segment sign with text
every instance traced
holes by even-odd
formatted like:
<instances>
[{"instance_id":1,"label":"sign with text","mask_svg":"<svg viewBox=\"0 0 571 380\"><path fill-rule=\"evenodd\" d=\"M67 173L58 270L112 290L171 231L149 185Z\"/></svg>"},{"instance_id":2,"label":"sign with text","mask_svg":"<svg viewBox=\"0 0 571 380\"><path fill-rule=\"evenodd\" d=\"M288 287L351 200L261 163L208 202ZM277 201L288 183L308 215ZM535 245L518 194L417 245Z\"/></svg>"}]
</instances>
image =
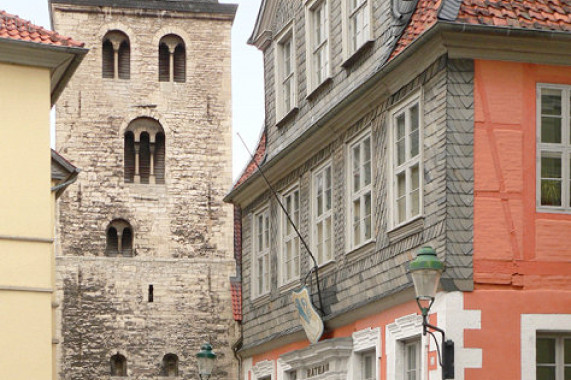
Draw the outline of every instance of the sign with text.
<instances>
[{"instance_id":1,"label":"sign with text","mask_svg":"<svg viewBox=\"0 0 571 380\"><path fill-rule=\"evenodd\" d=\"M318 342L324 331L324 326L323 322L312 303L308 289L305 286L298 291L292 291L292 298L302 326L309 341L313 344Z\"/></svg>"}]
</instances>

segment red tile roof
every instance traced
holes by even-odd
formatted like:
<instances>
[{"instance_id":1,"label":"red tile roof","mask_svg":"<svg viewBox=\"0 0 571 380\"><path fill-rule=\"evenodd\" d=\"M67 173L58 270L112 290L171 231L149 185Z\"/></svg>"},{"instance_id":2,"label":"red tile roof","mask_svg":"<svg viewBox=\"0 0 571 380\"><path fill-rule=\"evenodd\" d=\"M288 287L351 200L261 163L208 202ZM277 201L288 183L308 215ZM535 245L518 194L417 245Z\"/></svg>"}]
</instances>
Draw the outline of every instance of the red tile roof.
<instances>
[{"instance_id":1,"label":"red tile roof","mask_svg":"<svg viewBox=\"0 0 571 380\"><path fill-rule=\"evenodd\" d=\"M34 42L49 45L72 47L83 47L84 43L79 42L67 37L62 36L55 32L33 24L29 21L22 19L17 16L10 14L5 11L0 10L0 38L15 40Z\"/></svg>"},{"instance_id":2,"label":"red tile roof","mask_svg":"<svg viewBox=\"0 0 571 380\"><path fill-rule=\"evenodd\" d=\"M453 22L460 24L482 25L497 26L518 29L551 30L560 31L571 31L571 3L567 0L462 0L457 17ZM438 12L442 2L451 0L420 0L407 26L398 41L391 55L390 59L394 58L421 35L437 23L438 17Z\"/></svg>"},{"instance_id":3,"label":"red tile roof","mask_svg":"<svg viewBox=\"0 0 571 380\"><path fill-rule=\"evenodd\" d=\"M403 32L396 45L391 55L390 59L394 58L397 55L421 35L425 31L427 30L435 24L437 20L437 15L441 0L419 0L416 8L412 15L408 25Z\"/></svg>"},{"instance_id":4,"label":"red tile roof","mask_svg":"<svg viewBox=\"0 0 571 380\"><path fill-rule=\"evenodd\" d=\"M463 0L456 22L461 23L500 26L527 29L548 30L571 31L571 2L563 0Z\"/></svg>"},{"instance_id":5,"label":"red tile roof","mask_svg":"<svg viewBox=\"0 0 571 380\"><path fill-rule=\"evenodd\" d=\"M231 279L231 288L232 304L233 316L235 321L242 321L242 285L239 279Z\"/></svg>"},{"instance_id":6,"label":"red tile roof","mask_svg":"<svg viewBox=\"0 0 571 380\"><path fill-rule=\"evenodd\" d=\"M260 139L253 158L249 163L242 173L241 177L238 180L235 184L233 188L235 189L247 180L252 174L256 172L257 168L262 162L265 156L266 146L266 135L265 130L260 138Z\"/></svg>"}]
</instances>

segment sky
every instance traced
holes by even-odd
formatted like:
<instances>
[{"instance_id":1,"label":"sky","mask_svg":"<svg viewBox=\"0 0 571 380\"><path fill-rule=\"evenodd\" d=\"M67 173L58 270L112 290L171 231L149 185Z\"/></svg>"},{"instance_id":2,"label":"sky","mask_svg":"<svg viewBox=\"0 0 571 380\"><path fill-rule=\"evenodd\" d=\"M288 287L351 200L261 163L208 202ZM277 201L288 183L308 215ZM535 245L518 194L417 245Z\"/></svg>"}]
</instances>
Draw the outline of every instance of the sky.
<instances>
[{"instance_id":1,"label":"sky","mask_svg":"<svg viewBox=\"0 0 571 380\"><path fill-rule=\"evenodd\" d=\"M232 82L233 112L233 178L236 179L251 158L237 135L239 132L251 153L255 149L261 132L264 116L263 68L262 53L256 48L246 43L253 29L261 0L220 0L221 3L235 3L239 5L232 32ZM48 0L0 0L0 10L4 10L11 14L15 14L38 25L51 29L48 10ZM52 136L55 131L52 127Z\"/></svg>"}]
</instances>

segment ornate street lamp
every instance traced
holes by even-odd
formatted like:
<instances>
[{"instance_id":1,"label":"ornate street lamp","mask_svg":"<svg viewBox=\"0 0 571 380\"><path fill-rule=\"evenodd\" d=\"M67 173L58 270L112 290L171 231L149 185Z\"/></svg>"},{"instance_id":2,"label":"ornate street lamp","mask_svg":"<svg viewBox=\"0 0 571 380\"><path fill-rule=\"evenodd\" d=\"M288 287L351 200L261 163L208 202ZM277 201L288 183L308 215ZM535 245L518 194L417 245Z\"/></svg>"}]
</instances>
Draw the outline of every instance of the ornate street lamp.
<instances>
[{"instance_id":1,"label":"ornate street lamp","mask_svg":"<svg viewBox=\"0 0 571 380\"><path fill-rule=\"evenodd\" d=\"M206 380L210 378L214 365L216 358L216 354L212 351L212 347L210 343L206 343L201 346L201 350L197 353L199 376L201 380Z\"/></svg>"},{"instance_id":2,"label":"ornate street lamp","mask_svg":"<svg viewBox=\"0 0 571 380\"><path fill-rule=\"evenodd\" d=\"M419 250L417 257L409 264L409 268L413 281L415 289L417 303L421 311L423 319L423 335L429 334L434 338L437 348L439 364L442 366L442 379L454 379L454 344L452 340L446 340L445 331L428 323L428 314L431 307L434 302L440 279L442 273L445 269L445 265L438 258L435 251L432 247L424 247ZM442 334L442 355L436 338L431 330L438 332Z\"/></svg>"}]
</instances>

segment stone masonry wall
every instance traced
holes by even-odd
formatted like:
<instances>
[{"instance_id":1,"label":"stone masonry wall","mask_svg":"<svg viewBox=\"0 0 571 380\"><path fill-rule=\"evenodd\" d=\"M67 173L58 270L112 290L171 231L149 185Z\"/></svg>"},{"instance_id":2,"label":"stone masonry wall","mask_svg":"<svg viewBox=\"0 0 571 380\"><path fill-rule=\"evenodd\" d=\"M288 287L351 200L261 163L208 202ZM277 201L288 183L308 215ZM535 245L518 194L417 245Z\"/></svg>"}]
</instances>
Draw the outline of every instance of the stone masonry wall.
<instances>
[{"instance_id":1,"label":"stone masonry wall","mask_svg":"<svg viewBox=\"0 0 571 380\"><path fill-rule=\"evenodd\" d=\"M232 320L229 277L235 273L232 255L232 208L221 201L231 184L230 31L234 15L86 6L52 3L53 26L59 32L84 42L90 51L61 97L57 109L57 149L83 170L76 184L59 201L57 241L57 295L59 303L59 374L61 379L107 379L110 373L110 356L118 352L127 357L129 379L150 379L159 375L160 362L166 353L178 354L180 379L196 379L195 355L203 341L210 339L220 358L216 366L216 379L233 379L237 368L230 346ZM123 178L124 132L130 122L139 117L150 117L161 123L166 139L165 185L125 184ZM102 37L110 30L120 30L129 37L131 50L131 76L129 80L101 78ZM184 39L187 55L186 83L158 82L158 44L161 37L172 32ZM135 257L115 258L105 257L106 227L115 218L126 219L133 227ZM149 284L154 285L154 303L147 302Z\"/></svg>"}]
</instances>

